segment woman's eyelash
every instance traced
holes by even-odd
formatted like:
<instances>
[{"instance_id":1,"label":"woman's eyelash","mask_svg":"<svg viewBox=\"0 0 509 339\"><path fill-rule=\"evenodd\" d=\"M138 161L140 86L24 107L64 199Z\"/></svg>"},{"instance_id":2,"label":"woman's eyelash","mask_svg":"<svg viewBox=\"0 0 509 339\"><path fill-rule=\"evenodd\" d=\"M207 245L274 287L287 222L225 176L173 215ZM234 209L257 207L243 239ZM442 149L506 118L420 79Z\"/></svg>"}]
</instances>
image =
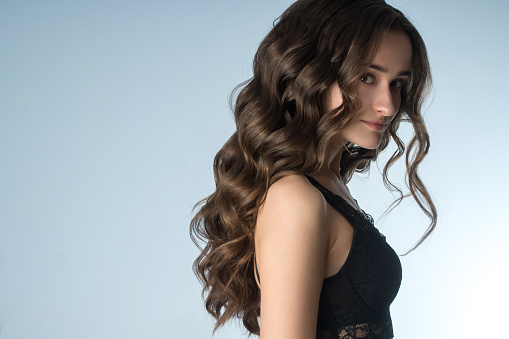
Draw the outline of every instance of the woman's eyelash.
<instances>
[{"instance_id":1,"label":"woman's eyelash","mask_svg":"<svg viewBox=\"0 0 509 339\"><path fill-rule=\"evenodd\" d=\"M360 81L367 83L371 83L373 82L374 78L375 77L370 74L365 74L361 77ZM371 79L371 82L369 82L368 78L369 79Z\"/></svg>"},{"instance_id":2,"label":"woman's eyelash","mask_svg":"<svg viewBox=\"0 0 509 339\"><path fill-rule=\"evenodd\" d=\"M397 79L393 81L392 80L391 85L396 88L400 88L407 84L407 80L401 79ZM375 77L373 75L369 74L364 74L360 79L360 81L364 82L369 84L374 82Z\"/></svg>"},{"instance_id":3,"label":"woman's eyelash","mask_svg":"<svg viewBox=\"0 0 509 339\"><path fill-rule=\"evenodd\" d=\"M399 88L403 87L407 82L407 80L399 79L397 79L392 82L398 85L395 86L393 87Z\"/></svg>"}]
</instances>

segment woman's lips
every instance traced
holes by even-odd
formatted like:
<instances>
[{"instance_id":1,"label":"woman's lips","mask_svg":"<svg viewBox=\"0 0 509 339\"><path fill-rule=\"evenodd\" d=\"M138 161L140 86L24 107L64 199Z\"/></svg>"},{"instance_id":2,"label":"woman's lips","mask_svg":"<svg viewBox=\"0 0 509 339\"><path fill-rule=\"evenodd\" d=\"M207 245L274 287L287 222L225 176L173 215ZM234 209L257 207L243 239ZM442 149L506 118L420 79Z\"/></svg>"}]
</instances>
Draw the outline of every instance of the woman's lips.
<instances>
[{"instance_id":1,"label":"woman's lips","mask_svg":"<svg viewBox=\"0 0 509 339\"><path fill-rule=\"evenodd\" d=\"M382 122L372 121L363 121L364 123L373 129L377 130L379 131L384 129L386 125L386 124Z\"/></svg>"}]
</instances>

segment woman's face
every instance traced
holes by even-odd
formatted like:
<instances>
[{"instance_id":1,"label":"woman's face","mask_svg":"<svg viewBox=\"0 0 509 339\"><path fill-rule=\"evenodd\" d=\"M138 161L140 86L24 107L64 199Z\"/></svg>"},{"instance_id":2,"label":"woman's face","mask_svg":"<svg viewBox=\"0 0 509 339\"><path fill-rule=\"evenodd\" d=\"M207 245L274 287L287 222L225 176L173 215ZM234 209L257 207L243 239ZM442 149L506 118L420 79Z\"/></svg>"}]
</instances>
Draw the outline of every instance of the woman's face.
<instances>
[{"instance_id":1,"label":"woman's face","mask_svg":"<svg viewBox=\"0 0 509 339\"><path fill-rule=\"evenodd\" d=\"M412 45L409 37L404 31L388 31L372 63L356 86L356 94L362 104L347 127L342 130L341 135L344 142L350 142L367 149L374 149L380 144L384 131L399 109L401 102L401 86L409 79L412 56ZM329 111L338 107L342 102L342 97L336 81L328 88L328 107Z\"/></svg>"}]
</instances>

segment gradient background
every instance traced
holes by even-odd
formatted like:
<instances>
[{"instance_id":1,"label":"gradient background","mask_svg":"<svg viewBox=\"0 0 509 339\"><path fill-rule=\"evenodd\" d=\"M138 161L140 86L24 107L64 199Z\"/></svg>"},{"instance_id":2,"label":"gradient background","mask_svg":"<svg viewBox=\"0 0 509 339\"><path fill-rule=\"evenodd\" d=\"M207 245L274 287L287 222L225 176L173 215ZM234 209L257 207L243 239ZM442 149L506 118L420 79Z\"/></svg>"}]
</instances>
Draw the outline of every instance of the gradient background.
<instances>
[{"instance_id":1,"label":"gradient background","mask_svg":"<svg viewBox=\"0 0 509 339\"><path fill-rule=\"evenodd\" d=\"M253 54L272 24L292 0L225 1L61 1L0 0L0 339L37 338L212 338L213 320L202 307L201 289L190 268L198 251L189 239L188 230L193 204L213 191L212 160L234 129L226 98L235 85L250 77ZM440 217L436 232L422 247L402 259L403 285L391 308L396 338L483 338L503 336L509 300L507 195L508 98L508 1L413 1L396 0L388 2L408 14L426 40L436 84L425 113L432 142L431 152L419 171L437 203ZM362 207L376 218L378 226L399 254L406 252L426 229L427 219L410 200L380 221L380 217L393 198L382 186L376 165L370 175L354 179L349 186ZM246 338L245 331L234 322L216 332L215 338ZM392 171L395 181L401 183L402 166ZM403 135L408 139L411 130L404 126Z\"/></svg>"}]
</instances>

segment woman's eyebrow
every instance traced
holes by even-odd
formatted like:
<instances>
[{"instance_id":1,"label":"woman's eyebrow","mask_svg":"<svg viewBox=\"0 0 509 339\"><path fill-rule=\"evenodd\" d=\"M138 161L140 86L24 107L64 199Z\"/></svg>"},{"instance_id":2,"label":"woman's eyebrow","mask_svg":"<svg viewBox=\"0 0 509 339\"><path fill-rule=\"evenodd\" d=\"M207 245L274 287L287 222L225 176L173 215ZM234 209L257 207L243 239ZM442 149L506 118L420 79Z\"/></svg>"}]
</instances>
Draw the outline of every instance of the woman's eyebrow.
<instances>
[{"instance_id":1,"label":"woman's eyebrow","mask_svg":"<svg viewBox=\"0 0 509 339\"><path fill-rule=\"evenodd\" d=\"M388 69L382 66L374 64L371 64L370 67L371 68L379 71L384 73L388 73ZM411 74L410 70L406 70L408 71L403 71L398 74L398 76L410 76Z\"/></svg>"}]
</instances>

